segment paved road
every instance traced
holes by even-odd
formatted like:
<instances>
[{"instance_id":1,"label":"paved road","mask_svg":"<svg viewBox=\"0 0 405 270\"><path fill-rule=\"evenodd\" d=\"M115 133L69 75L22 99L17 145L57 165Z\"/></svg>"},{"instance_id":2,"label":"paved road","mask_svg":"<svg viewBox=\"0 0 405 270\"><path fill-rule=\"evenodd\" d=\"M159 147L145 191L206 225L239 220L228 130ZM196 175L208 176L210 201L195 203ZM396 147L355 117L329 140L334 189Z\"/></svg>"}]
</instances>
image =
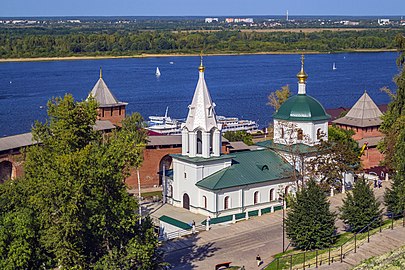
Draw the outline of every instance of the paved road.
<instances>
[{"instance_id":1,"label":"paved road","mask_svg":"<svg viewBox=\"0 0 405 270\"><path fill-rule=\"evenodd\" d=\"M267 265L272 259L272 256L282 251L282 211L278 211L274 213L264 215L260 217L254 217L248 221L241 221L235 224L215 226L209 231L203 231L195 236L168 243L165 247L166 260L176 269L208 269L212 270L217 263L232 261L232 265L240 266L244 265L246 269L258 269L255 260L256 255L259 254ZM332 209L336 211L342 200L343 195L339 194L330 198ZM377 198L382 201L384 188L375 190ZM341 231L343 227L342 222L338 222L337 225Z\"/></svg>"}]
</instances>

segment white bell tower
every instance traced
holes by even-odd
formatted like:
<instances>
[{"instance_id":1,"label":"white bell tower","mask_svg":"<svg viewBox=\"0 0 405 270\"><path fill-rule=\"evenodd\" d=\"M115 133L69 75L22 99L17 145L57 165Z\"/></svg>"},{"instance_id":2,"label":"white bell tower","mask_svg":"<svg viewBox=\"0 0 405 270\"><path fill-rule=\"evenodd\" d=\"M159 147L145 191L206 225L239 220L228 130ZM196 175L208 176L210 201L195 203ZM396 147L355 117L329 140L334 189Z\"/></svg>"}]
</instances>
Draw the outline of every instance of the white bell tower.
<instances>
[{"instance_id":1,"label":"white bell tower","mask_svg":"<svg viewBox=\"0 0 405 270\"><path fill-rule=\"evenodd\" d=\"M201 63L198 69L199 71L199 79L193 97L192 102L189 106L189 111L186 122L182 127L182 155L190 157L198 157L209 158L213 156L217 157L221 155L222 136L221 133L222 125L217 123L215 109L215 103L212 102L204 77L205 66L203 66L202 55L201 58Z\"/></svg>"}]
</instances>

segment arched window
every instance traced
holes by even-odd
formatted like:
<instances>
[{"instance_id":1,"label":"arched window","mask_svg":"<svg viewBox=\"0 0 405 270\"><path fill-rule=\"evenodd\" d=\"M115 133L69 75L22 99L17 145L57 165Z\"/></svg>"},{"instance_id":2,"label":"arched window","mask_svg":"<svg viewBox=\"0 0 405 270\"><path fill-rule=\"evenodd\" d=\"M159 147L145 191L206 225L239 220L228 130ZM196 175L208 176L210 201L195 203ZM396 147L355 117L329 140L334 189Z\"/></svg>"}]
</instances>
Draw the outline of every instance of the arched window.
<instances>
[{"instance_id":1,"label":"arched window","mask_svg":"<svg viewBox=\"0 0 405 270\"><path fill-rule=\"evenodd\" d=\"M280 130L281 138L284 139L285 134L284 129L282 126Z\"/></svg>"},{"instance_id":2,"label":"arched window","mask_svg":"<svg viewBox=\"0 0 405 270\"><path fill-rule=\"evenodd\" d=\"M257 190L254 194L254 204L255 204L259 203L259 193Z\"/></svg>"},{"instance_id":3,"label":"arched window","mask_svg":"<svg viewBox=\"0 0 405 270\"><path fill-rule=\"evenodd\" d=\"M270 197L269 201L274 201L275 200L274 195L274 189L272 189L270 190L269 199Z\"/></svg>"},{"instance_id":4,"label":"arched window","mask_svg":"<svg viewBox=\"0 0 405 270\"><path fill-rule=\"evenodd\" d=\"M0 162L0 184L4 183L4 181L11 179L13 176L13 166L11 162L6 160L7 161L4 161Z\"/></svg>"},{"instance_id":5,"label":"arched window","mask_svg":"<svg viewBox=\"0 0 405 270\"><path fill-rule=\"evenodd\" d=\"M230 205L230 200L229 196L226 196L224 199L224 210L229 209Z\"/></svg>"},{"instance_id":6,"label":"arched window","mask_svg":"<svg viewBox=\"0 0 405 270\"><path fill-rule=\"evenodd\" d=\"M303 140L303 133L302 129L298 129L297 134L297 139L299 140Z\"/></svg>"},{"instance_id":7,"label":"arched window","mask_svg":"<svg viewBox=\"0 0 405 270\"><path fill-rule=\"evenodd\" d=\"M207 206L207 200L206 196L203 196L203 206L206 210Z\"/></svg>"},{"instance_id":8,"label":"arched window","mask_svg":"<svg viewBox=\"0 0 405 270\"><path fill-rule=\"evenodd\" d=\"M317 129L317 138L319 141L322 137L322 131L319 127L319 129Z\"/></svg>"},{"instance_id":9,"label":"arched window","mask_svg":"<svg viewBox=\"0 0 405 270\"><path fill-rule=\"evenodd\" d=\"M285 196L287 196L289 192L290 188L290 186L286 186L285 189Z\"/></svg>"},{"instance_id":10,"label":"arched window","mask_svg":"<svg viewBox=\"0 0 405 270\"><path fill-rule=\"evenodd\" d=\"M198 131L197 132L197 154L202 154L202 131L200 130Z\"/></svg>"}]
</instances>

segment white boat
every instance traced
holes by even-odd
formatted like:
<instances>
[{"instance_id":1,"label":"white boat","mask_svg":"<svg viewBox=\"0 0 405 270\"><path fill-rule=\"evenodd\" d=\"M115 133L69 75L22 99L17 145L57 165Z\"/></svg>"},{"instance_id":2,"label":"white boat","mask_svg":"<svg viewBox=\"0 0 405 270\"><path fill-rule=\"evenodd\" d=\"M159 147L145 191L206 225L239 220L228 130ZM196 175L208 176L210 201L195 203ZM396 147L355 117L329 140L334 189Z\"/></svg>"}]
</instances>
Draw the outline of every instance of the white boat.
<instances>
[{"instance_id":1,"label":"white boat","mask_svg":"<svg viewBox=\"0 0 405 270\"><path fill-rule=\"evenodd\" d=\"M158 77L162 76L161 75L161 73L158 66L156 69L156 71L155 75Z\"/></svg>"},{"instance_id":2,"label":"white boat","mask_svg":"<svg viewBox=\"0 0 405 270\"><path fill-rule=\"evenodd\" d=\"M233 131L245 131L249 133L253 133L258 131L258 125L255 121L249 120L240 120L239 118L233 117L217 116L217 120L219 124L222 124L222 132Z\"/></svg>"},{"instance_id":3,"label":"white boat","mask_svg":"<svg viewBox=\"0 0 405 270\"><path fill-rule=\"evenodd\" d=\"M167 107L164 116L149 116L149 125L153 126L155 125L168 124L172 124L173 122L173 121L168 115L168 108L170 107Z\"/></svg>"},{"instance_id":4,"label":"white boat","mask_svg":"<svg viewBox=\"0 0 405 270\"><path fill-rule=\"evenodd\" d=\"M335 70L337 69L335 62L334 61L332 69Z\"/></svg>"},{"instance_id":5,"label":"white boat","mask_svg":"<svg viewBox=\"0 0 405 270\"><path fill-rule=\"evenodd\" d=\"M170 135L181 134L181 126L185 121L185 119L173 119L168 116L168 108L167 106L165 116L149 116L149 127L146 129L165 135ZM222 132L233 131L245 131L249 133L255 133L259 131L259 126L255 121L249 120L240 120L239 118L233 117L217 116L218 123L222 125Z\"/></svg>"}]
</instances>

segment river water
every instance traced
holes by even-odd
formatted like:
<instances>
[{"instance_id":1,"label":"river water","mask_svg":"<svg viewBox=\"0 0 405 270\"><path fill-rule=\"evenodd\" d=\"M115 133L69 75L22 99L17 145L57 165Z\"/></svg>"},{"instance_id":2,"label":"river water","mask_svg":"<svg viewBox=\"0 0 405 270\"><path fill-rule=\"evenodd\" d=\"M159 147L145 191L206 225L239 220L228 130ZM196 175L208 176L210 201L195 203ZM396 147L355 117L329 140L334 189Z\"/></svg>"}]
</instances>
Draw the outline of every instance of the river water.
<instances>
[{"instance_id":1,"label":"river water","mask_svg":"<svg viewBox=\"0 0 405 270\"><path fill-rule=\"evenodd\" d=\"M149 115L163 115L169 105L169 115L174 118L185 118L193 95L198 78L199 57L159 57L157 58L140 58L118 59L0 63L0 136L7 136L30 131L31 126L35 120L44 121L46 117L46 103L50 98L70 93L78 100L85 99L99 77L99 67L103 68L103 78L115 96L121 101L128 102L127 112L139 111L146 119ZM216 111L218 115L233 116L257 121L262 128L272 120L273 109L266 105L268 93L288 84L293 93L297 93L297 80L296 75L300 69L300 55L287 55L208 56L203 59L206 67L205 78L212 97L217 106ZM395 90L395 85L392 80L398 69L395 62L398 53L351 53L306 55L305 69L309 77L307 83L307 94L317 98L326 108L351 107L366 89L377 104L389 103L389 97L379 89L385 86ZM161 72L160 78L156 78L155 72L157 66ZM335 62L337 70L331 69Z\"/></svg>"}]
</instances>

